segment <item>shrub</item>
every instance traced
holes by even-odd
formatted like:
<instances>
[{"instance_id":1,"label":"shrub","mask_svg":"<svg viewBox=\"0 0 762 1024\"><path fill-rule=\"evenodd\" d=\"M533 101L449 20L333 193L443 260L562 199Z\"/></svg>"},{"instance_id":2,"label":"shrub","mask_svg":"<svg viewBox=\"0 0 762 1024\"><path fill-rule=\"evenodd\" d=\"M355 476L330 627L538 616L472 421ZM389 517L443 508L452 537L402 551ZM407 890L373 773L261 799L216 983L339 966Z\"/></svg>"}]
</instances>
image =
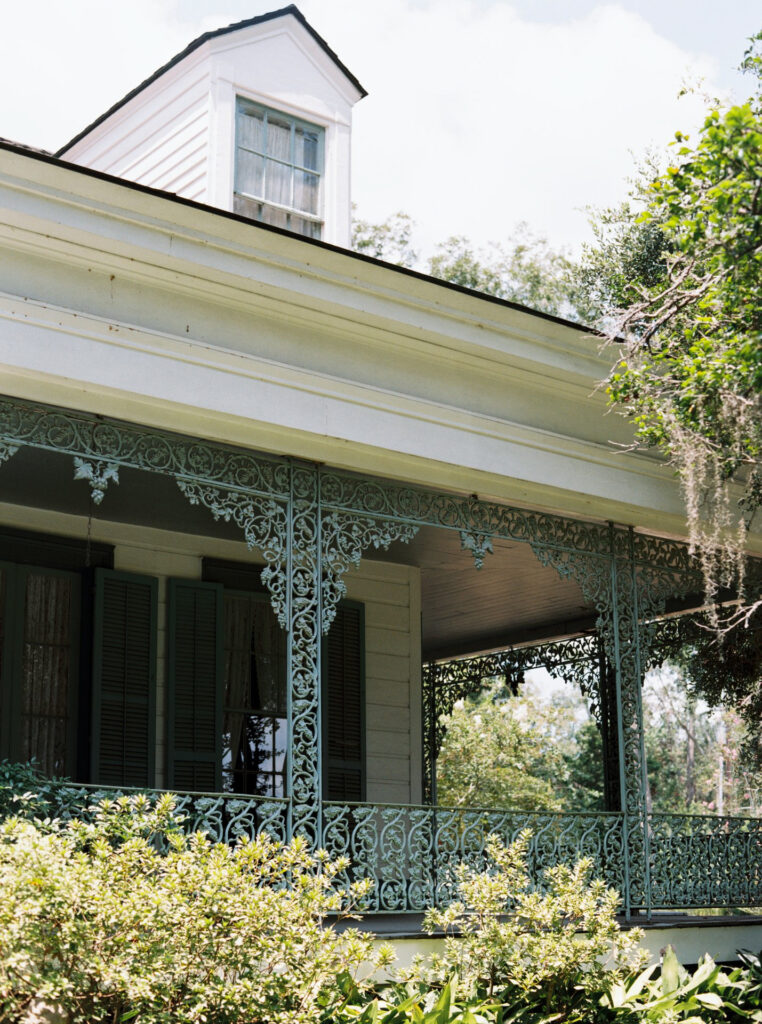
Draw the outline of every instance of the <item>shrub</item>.
<instances>
[{"instance_id":1,"label":"shrub","mask_svg":"<svg viewBox=\"0 0 762 1024\"><path fill-rule=\"evenodd\" d=\"M215 844L203 833L185 834L168 795L153 802L143 795L103 802L92 810L91 822L35 822L11 817L0 825L0 1020L20 1020L35 1003L60 1007L67 1024L136 1020L140 1024L242 1024L252 1022L312 1022L327 1018L344 1001L347 982L371 956L371 938L351 929L340 934L325 923L326 914L347 915L369 886L359 882L348 895L337 892L333 882L346 863L310 854L303 839L282 847L263 836L229 845Z\"/></svg>"},{"instance_id":2,"label":"shrub","mask_svg":"<svg viewBox=\"0 0 762 1024\"><path fill-rule=\"evenodd\" d=\"M470 998L498 1002L527 1012L518 1019L535 1020L551 1014L558 1021L611 1019L611 1012L600 1004L600 995L643 966L648 954L639 947L642 931L621 932L616 917L619 895L600 880L593 880L590 860L580 860L573 868L561 865L545 870L543 890L535 889L527 872L526 855L530 834L526 832L508 848L494 835L486 843L491 866L480 873L462 864L457 870L459 900L444 910L428 911L423 925L430 934L442 930L446 936L443 953L418 960L406 979L441 987L451 976L458 976L461 988Z\"/></svg>"}]
</instances>

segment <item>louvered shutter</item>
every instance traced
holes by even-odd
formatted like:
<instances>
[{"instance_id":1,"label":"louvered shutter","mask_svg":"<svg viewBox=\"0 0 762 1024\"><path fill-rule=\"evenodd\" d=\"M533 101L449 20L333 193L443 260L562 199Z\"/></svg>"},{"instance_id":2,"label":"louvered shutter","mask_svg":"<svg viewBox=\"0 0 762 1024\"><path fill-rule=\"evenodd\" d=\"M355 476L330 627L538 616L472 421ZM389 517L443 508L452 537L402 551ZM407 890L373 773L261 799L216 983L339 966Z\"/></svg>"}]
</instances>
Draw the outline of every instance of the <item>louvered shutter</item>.
<instances>
[{"instance_id":1,"label":"louvered shutter","mask_svg":"<svg viewBox=\"0 0 762 1024\"><path fill-rule=\"evenodd\" d=\"M156 672L157 580L150 577L102 569L95 569L91 769L91 781L105 785L150 786L154 784L156 726Z\"/></svg>"},{"instance_id":2,"label":"louvered shutter","mask_svg":"<svg viewBox=\"0 0 762 1024\"><path fill-rule=\"evenodd\" d=\"M223 589L220 585L172 578L168 583L168 787L180 790L215 792L221 789L222 745L222 695L223 673L222 625L223 618L222 597Z\"/></svg>"},{"instance_id":3,"label":"louvered shutter","mask_svg":"<svg viewBox=\"0 0 762 1024\"><path fill-rule=\"evenodd\" d=\"M324 774L323 791L325 799L352 802L365 800L365 718L364 605L344 600L339 606L335 619L323 644L323 760Z\"/></svg>"}]
</instances>

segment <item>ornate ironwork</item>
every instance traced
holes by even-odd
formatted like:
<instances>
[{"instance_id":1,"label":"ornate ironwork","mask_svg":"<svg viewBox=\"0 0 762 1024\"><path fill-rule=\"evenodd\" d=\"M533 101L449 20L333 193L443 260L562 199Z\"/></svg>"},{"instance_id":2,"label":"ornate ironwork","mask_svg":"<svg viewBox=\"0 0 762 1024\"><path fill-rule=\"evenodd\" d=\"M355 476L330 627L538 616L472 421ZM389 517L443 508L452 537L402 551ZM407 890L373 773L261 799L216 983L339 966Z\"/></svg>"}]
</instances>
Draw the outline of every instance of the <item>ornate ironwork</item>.
<instances>
[{"instance_id":1,"label":"ornate ironwork","mask_svg":"<svg viewBox=\"0 0 762 1024\"><path fill-rule=\"evenodd\" d=\"M465 862L475 867L486 867L484 849L487 836L494 832L508 844L525 829L532 831L528 860L531 877L541 886L543 869L559 863L572 863L582 856L590 856L596 873L621 892L624 888L622 815L612 814L561 814L420 806L325 803L324 808L323 845L332 857L347 855L352 863L344 882L356 877L370 877L375 883L367 910L385 912L421 912L433 904L443 905L455 897L456 865Z\"/></svg>"},{"instance_id":2,"label":"ornate ironwork","mask_svg":"<svg viewBox=\"0 0 762 1024\"><path fill-rule=\"evenodd\" d=\"M320 485L318 470L308 466L293 466L292 493L289 505L288 554L288 612L289 618L288 653L290 742L288 763L292 834L302 834L316 847L320 842L321 770L320 721L321 552Z\"/></svg>"},{"instance_id":3,"label":"ornate ironwork","mask_svg":"<svg viewBox=\"0 0 762 1024\"><path fill-rule=\"evenodd\" d=\"M423 727L424 800L433 801L435 786L435 764L446 729L441 717L451 714L456 702L481 692L486 679L504 676L508 688L516 694L526 671L541 668L557 673L578 686L589 703L591 712L600 723L599 679L600 671L600 647L598 639L593 633L583 636L494 652L487 654L424 664L422 671Z\"/></svg>"},{"instance_id":4,"label":"ornate ironwork","mask_svg":"<svg viewBox=\"0 0 762 1024\"><path fill-rule=\"evenodd\" d=\"M240 836L252 837L263 832L279 842L286 842L288 837L288 801L284 799L246 796L235 794L211 794L182 792L174 794L175 813L183 818L187 831L204 831L216 842L231 842ZM95 812L101 800L141 794L156 798L166 791L103 787L62 783L50 783L44 788L49 804L49 816L66 821L73 819L88 820Z\"/></svg>"},{"instance_id":5,"label":"ornate ironwork","mask_svg":"<svg viewBox=\"0 0 762 1024\"><path fill-rule=\"evenodd\" d=\"M469 551L473 554L475 568L480 571L483 567L486 554L493 554L493 543L492 539L489 535L478 533L470 533L463 530L460 534L461 546L462 550Z\"/></svg>"},{"instance_id":6,"label":"ornate ironwork","mask_svg":"<svg viewBox=\"0 0 762 1024\"><path fill-rule=\"evenodd\" d=\"M209 485L241 490L250 495L287 498L289 493L290 468L287 461L245 450L88 414L7 398L0 398L0 444L10 448L24 445L67 454L91 462L98 462L188 478Z\"/></svg>"},{"instance_id":7,"label":"ornate ironwork","mask_svg":"<svg viewBox=\"0 0 762 1024\"><path fill-rule=\"evenodd\" d=\"M86 460L76 456L72 459L74 463L74 480L87 480L90 484L92 501L96 505L100 505L107 489L109 482L119 483L119 467L116 463L99 460Z\"/></svg>"},{"instance_id":8,"label":"ornate ironwork","mask_svg":"<svg viewBox=\"0 0 762 1024\"><path fill-rule=\"evenodd\" d=\"M622 834L615 875L622 880L626 907L647 906L651 900L650 872L661 879L662 861L654 845L667 835L662 818L647 824L640 686L644 668L660 654L658 619L668 598L699 588L699 576L684 545L609 525L578 521L386 481L365 479L347 472L313 466L90 415L0 397L0 463L23 444L76 457L96 496L125 467L161 473L177 479L187 498L242 528L246 541L265 553L264 573L279 619L289 633L290 811L288 834L304 833L313 844L326 837L338 848L346 840L362 864L379 864L379 878L392 878L393 849L403 849L400 863L418 865L430 856L434 869L421 868L419 883L407 875L389 886L385 905L418 906L427 887L440 891L448 848L463 856L477 849L480 824L490 812L458 812L457 824L447 824L440 808L338 808L329 804L324 830L320 818L320 636L330 623L345 573L368 548L410 538L418 527L428 525L456 531L479 566L495 537L530 544L541 563L578 582L586 602L598 611L597 627L604 657L615 672L607 684L609 727L616 723L622 815L615 826L601 816L549 816L545 836L574 835L577 850L592 836ZM506 830L531 824L526 813L499 811L498 826ZM669 849L679 850L686 827L671 817ZM718 825L717 843L753 828ZM562 822L588 820L589 830L581 834Z\"/></svg>"},{"instance_id":9,"label":"ornate ironwork","mask_svg":"<svg viewBox=\"0 0 762 1024\"><path fill-rule=\"evenodd\" d=\"M346 596L347 589L343 577L350 567L358 568L364 552L371 548L387 550L393 541L407 543L418 533L418 526L382 519L349 515L336 510L321 514L322 595L322 633L326 635L334 619L339 601Z\"/></svg>"},{"instance_id":10,"label":"ornate ironwork","mask_svg":"<svg viewBox=\"0 0 762 1024\"><path fill-rule=\"evenodd\" d=\"M1 464L9 460L12 456L18 452L20 446L4 442L0 442L0 464Z\"/></svg>"},{"instance_id":11,"label":"ornate ironwork","mask_svg":"<svg viewBox=\"0 0 762 1024\"><path fill-rule=\"evenodd\" d=\"M232 522L242 530L248 549L257 548L267 562L261 573L261 579L270 592L273 610L282 628L288 628L286 570L287 566L288 518L286 505L273 499L255 500L239 491L224 491L186 479L178 478L177 485L191 504L206 507L212 514L215 521Z\"/></svg>"},{"instance_id":12,"label":"ornate ironwork","mask_svg":"<svg viewBox=\"0 0 762 1024\"><path fill-rule=\"evenodd\" d=\"M762 905L762 823L761 819L669 814L649 815L650 847L650 905L654 908L748 907Z\"/></svg>"}]
</instances>

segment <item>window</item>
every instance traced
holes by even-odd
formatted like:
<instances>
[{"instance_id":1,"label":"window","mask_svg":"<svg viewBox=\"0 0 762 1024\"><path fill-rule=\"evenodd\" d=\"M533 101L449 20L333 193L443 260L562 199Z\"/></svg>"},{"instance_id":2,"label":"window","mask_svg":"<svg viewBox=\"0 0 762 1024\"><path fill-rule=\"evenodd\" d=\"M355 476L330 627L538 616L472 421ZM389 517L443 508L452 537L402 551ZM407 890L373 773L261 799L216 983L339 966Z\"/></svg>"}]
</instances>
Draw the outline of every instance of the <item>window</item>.
<instances>
[{"instance_id":1,"label":"window","mask_svg":"<svg viewBox=\"0 0 762 1024\"><path fill-rule=\"evenodd\" d=\"M258 567L205 559L203 581L172 579L168 586L168 787L182 790L235 792L265 796L287 796L288 734L286 704L287 680L287 634L280 628L271 607L269 595L262 590ZM340 800L364 800L365 787L364 744L364 606L344 601L323 645L323 706L324 798Z\"/></svg>"},{"instance_id":2,"label":"window","mask_svg":"<svg viewBox=\"0 0 762 1024\"><path fill-rule=\"evenodd\" d=\"M43 773L105 784L148 786L154 784L156 623L157 591L155 579L111 571L113 552L110 546L4 530L0 534L0 672L0 756L17 761L36 760Z\"/></svg>"},{"instance_id":3,"label":"window","mask_svg":"<svg viewBox=\"0 0 762 1024\"><path fill-rule=\"evenodd\" d=\"M323 165L324 129L239 98L236 110L236 151L234 211L251 219L285 228L312 238L320 238L322 229L320 185Z\"/></svg>"},{"instance_id":4,"label":"window","mask_svg":"<svg viewBox=\"0 0 762 1024\"><path fill-rule=\"evenodd\" d=\"M75 770L76 756L75 730L77 709L79 637L80 577L73 572L4 563L0 567L0 643L2 647L0 678L3 684L2 743L3 753L14 761L36 760L44 773L53 776L71 775Z\"/></svg>"},{"instance_id":5,"label":"window","mask_svg":"<svg viewBox=\"0 0 762 1024\"><path fill-rule=\"evenodd\" d=\"M223 596L224 644L224 677L222 763L222 787L224 791L275 796L285 796L285 776L288 733L286 715L286 637L271 609L268 595L226 590Z\"/></svg>"}]
</instances>

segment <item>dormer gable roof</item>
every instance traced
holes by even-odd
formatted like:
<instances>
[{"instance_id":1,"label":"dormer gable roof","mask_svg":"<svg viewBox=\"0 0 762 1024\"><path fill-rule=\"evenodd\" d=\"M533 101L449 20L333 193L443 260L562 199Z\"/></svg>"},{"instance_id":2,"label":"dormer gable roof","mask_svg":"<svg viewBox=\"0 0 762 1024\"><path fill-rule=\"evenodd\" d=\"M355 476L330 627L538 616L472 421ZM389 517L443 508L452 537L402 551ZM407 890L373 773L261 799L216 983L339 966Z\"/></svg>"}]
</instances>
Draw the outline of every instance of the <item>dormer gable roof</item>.
<instances>
[{"instance_id":1,"label":"dormer gable roof","mask_svg":"<svg viewBox=\"0 0 762 1024\"><path fill-rule=\"evenodd\" d=\"M291 16L298 22L356 90L361 98L367 96L367 91L327 43L308 22L296 5L291 4L283 8L234 23L202 34L123 97L60 148L54 155L60 157L90 133L162 76L206 43L217 38L280 18Z\"/></svg>"}]
</instances>

